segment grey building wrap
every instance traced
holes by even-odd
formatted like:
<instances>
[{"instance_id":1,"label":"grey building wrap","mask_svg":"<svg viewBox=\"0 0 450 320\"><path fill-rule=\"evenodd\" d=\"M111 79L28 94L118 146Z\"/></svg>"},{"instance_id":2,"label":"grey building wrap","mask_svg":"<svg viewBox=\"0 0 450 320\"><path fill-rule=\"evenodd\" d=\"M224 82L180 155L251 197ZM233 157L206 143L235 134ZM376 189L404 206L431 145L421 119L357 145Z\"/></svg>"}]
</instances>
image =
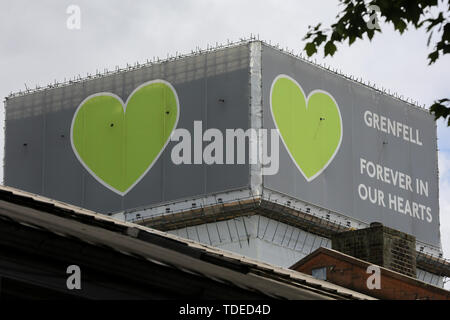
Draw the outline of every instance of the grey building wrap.
<instances>
[{"instance_id":1,"label":"grey building wrap","mask_svg":"<svg viewBox=\"0 0 450 320\"><path fill-rule=\"evenodd\" d=\"M280 192L316 205L320 207L332 210L368 223L373 222L381 222L385 225L416 236L420 241L440 246L437 151L436 126L431 115L425 111L368 87L269 47L263 45L262 52L263 124L264 128L274 128L275 124L270 111L270 89L274 78L280 74L285 74L293 78L302 86L306 96L313 90L319 89L328 91L335 99L341 112L343 136L341 145L334 159L322 173L312 181L308 182L298 170L283 145L280 145L280 169L278 175L264 176L263 184L265 188ZM395 186L360 173L360 162L361 158L411 176L413 180L418 178L428 183L428 197L417 193L412 182L413 192ZM383 115L395 121L406 124L420 131L421 145L408 142L403 139L367 126L364 120L364 114L367 110L378 115ZM427 206L431 209L432 221L422 220L389 208L388 194ZM360 184L381 190L385 197L385 207L360 198L358 188Z\"/></svg>"},{"instance_id":2,"label":"grey building wrap","mask_svg":"<svg viewBox=\"0 0 450 320\"><path fill-rule=\"evenodd\" d=\"M259 42L251 42L235 46L144 66L82 81L73 84L8 98L6 102L6 129L4 178L7 185L104 213L116 212L141 207L148 207L171 201L245 188L258 193L268 190L277 192L367 223L378 221L385 225L413 235L421 241L440 248L436 130L432 116L427 112L404 102ZM180 113L177 128L185 128L193 134L194 121L202 121L203 131L215 127L225 134L225 129L247 129L256 125L270 130L276 127L270 108L270 94L273 81L278 75L287 75L300 84L306 95L318 89L328 92L337 102L342 119L342 142L333 159L321 174L308 182L296 166L282 142L279 148L279 172L274 175L260 175L261 167L244 164L223 165L189 164L174 165L171 159L171 151L176 142L170 142L152 168L136 186L124 196L119 195L101 185L83 167L75 156L70 143L70 127L75 111L83 99L98 92L111 92L126 100L132 91L142 83L156 79L168 81L176 90L180 104ZM428 183L428 196L394 186L361 173L360 162L362 158ZM408 142L398 137L368 126L363 120L366 111L406 124L420 132L421 145ZM388 194L428 207L433 221L424 220L389 208ZM362 199L358 193L360 184L383 191L386 207ZM255 111L262 112L262 122L255 118ZM254 49L261 51L249 57ZM255 76L255 69L260 70L260 76ZM250 59L257 56L259 64ZM262 97L254 99L255 92Z\"/></svg>"},{"instance_id":3,"label":"grey building wrap","mask_svg":"<svg viewBox=\"0 0 450 320\"><path fill-rule=\"evenodd\" d=\"M175 142L169 142L161 156L144 178L128 193L123 197L109 190L95 180L81 165L74 154L70 142L70 127L76 108L87 97L98 92L110 92L120 96L124 102L131 92L142 83L155 79L162 79L171 83L177 92L180 103L180 112L178 128L184 128L192 132L194 121L202 121L203 130L210 128L216 128L223 131L227 128L241 128L245 130L249 127L249 113L248 45L247 45L190 57L182 60L164 62L131 71L123 72L67 86L10 99L6 103L5 184L11 186L100 212L105 213L149 205L175 199L248 186L249 182L249 164L223 165L176 165L171 162L170 154Z\"/></svg>"}]
</instances>

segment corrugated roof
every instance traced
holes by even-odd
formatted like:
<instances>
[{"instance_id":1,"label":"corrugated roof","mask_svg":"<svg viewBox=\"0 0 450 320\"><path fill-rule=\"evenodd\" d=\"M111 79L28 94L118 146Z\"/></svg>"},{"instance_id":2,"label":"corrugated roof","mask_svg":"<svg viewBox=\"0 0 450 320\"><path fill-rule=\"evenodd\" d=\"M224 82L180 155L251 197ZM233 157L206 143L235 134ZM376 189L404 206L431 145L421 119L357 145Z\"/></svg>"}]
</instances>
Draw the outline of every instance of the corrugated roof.
<instances>
[{"instance_id":1,"label":"corrugated roof","mask_svg":"<svg viewBox=\"0 0 450 320\"><path fill-rule=\"evenodd\" d=\"M19 223L45 229L61 235L76 237L84 241L99 245L106 245L125 254L138 255L150 261L161 264L165 264L221 281L228 281L238 286L262 292L269 296L293 299L305 297L307 292L312 299L328 298L355 299L375 299L369 296L326 282L298 272L261 262L214 247L199 243L171 234L135 224L121 221L78 207L6 186L0 186L0 216L5 216ZM232 268L248 268L244 275L233 272ZM185 251L182 258L170 253L174 251ZM209 265L205 268L204 260L218 267ZM198 261L199 256L203 257L202 261ZM268 280L272 285L267 285Z\"/></svg>"}]
</instances>

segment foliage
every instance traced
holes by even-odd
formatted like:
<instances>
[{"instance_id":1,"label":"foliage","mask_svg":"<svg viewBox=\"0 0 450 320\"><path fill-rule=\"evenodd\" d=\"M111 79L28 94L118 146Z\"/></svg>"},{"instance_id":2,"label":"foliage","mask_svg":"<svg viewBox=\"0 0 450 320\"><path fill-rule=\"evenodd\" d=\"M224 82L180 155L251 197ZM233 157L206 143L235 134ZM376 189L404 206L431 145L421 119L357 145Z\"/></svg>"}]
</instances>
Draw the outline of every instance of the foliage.
<instances>
[{"instance_id":1,"label":"foliage","mask_svg":"<svg viewBox=\"0 0 450 320\"><path fill-rule=\"evenodd\" d=\"M427 58L430 65L442 56L450 52L450 21L449 17L450 5L449 1L438 4L438 0L374 0L370 1L364 0L339 0L344 9L336 16L337 21L328 28L322 28L321 22L315 26L310 26L304 40L308 40L304 49L309 57L319 52L318 48L323 46L324 56L333 56L337 50L336 44L347 41L350 46L358 39L362 39L366 35L369 40L373 39L377 32L381 32L377 23L379 17L387 24L392 24L395 30L402 34L411 26L417 29L424 28L428 36L427 46L429 47L433 39L436 39ZM435 101L430 110L435 116L436 120L442 117L444 119L449 118L447 123L450 127L450 114L449 99L444 98Z\"/></svg>"}]
</instances>

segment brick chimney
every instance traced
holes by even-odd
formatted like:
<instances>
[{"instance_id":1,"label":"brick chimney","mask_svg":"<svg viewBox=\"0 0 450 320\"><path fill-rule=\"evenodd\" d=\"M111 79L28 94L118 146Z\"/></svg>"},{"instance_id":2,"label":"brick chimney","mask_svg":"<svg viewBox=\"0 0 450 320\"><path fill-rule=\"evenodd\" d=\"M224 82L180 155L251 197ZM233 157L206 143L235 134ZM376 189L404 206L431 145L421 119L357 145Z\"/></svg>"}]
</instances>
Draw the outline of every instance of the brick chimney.
<instances>
[{"instance_id":1,"label":"brick chimney","mask_svg":"<svg viewBox=\"0 0 450 320\"><path fill-rule=\"evenodd\" d=\"M383 226L381 223L373 222L369 228L343 232L337 234L332 237L332 249L339 251L343 253L366 261L389 269L416 278L416 240L414 236Z\"/></svg>"}]
</instances>

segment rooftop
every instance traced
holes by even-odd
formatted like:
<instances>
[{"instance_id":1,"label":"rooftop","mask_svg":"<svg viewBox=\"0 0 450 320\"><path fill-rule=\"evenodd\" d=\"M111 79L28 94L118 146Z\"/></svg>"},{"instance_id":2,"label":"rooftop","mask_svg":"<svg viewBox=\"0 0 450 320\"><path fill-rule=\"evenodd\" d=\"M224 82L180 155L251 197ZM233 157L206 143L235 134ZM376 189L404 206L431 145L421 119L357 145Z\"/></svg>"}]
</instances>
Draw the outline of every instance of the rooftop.
<instances>
[{"instance_id":1,"label":"rooftop","mask_svg":"<svg viewBox=\"0 0 450 320\"><path fill-rule=\"evenodd\" d=\"M53 259L62 259L67 255L75 254L70 249L62 247L63 239L73 239L78 243L82 242L90 247L109 248L124 257L133 257L148 266L148 274L139 273L140 281L145 283L146 277L153 276L151 267L156 265L160 267L172 269L187 275L195 275L213 282L230 286L252 294L274 298L291 299L374 299L371 297L325 281L318 280L309 275L263 263L216 248L194 242L167 233L131 223L118 221L106 216L84 209L1 185L0 190L0 246L14 249L15 254L22 250L30 250L43 255L49 250L57 250L52 252ZM39 246L35 248L32 232L52 233L59 240L47 241L41 240ZM103 263L114 270L115 260L97 261L104 259L94 255L90 261L94 263ZM134 275L134 268L129 268L127 276ZM0 266L0 273L4 269Z\"/></svg>"},{"instance_id":2,"label":"rooftop","mask_svg":"<svg viewBox=\"0 0 450 320\"><path fill-rule=\"evenodd\" d=\"M367 271L371 263L331 249L325 248L320 248L290 267L290 269L310 274L314 270L322 268L326 269L326 280L332 283L347 287L362 293L369 294L378 298L392 300L399 299L404 300L415 299L430 299L434 300L439 299L450 300L450 291L438 287L421 281L417 279L386 268L380 266L380 289L368 289L366 285L367 278L370 276Z\"/></svg>"}]
</instances>

